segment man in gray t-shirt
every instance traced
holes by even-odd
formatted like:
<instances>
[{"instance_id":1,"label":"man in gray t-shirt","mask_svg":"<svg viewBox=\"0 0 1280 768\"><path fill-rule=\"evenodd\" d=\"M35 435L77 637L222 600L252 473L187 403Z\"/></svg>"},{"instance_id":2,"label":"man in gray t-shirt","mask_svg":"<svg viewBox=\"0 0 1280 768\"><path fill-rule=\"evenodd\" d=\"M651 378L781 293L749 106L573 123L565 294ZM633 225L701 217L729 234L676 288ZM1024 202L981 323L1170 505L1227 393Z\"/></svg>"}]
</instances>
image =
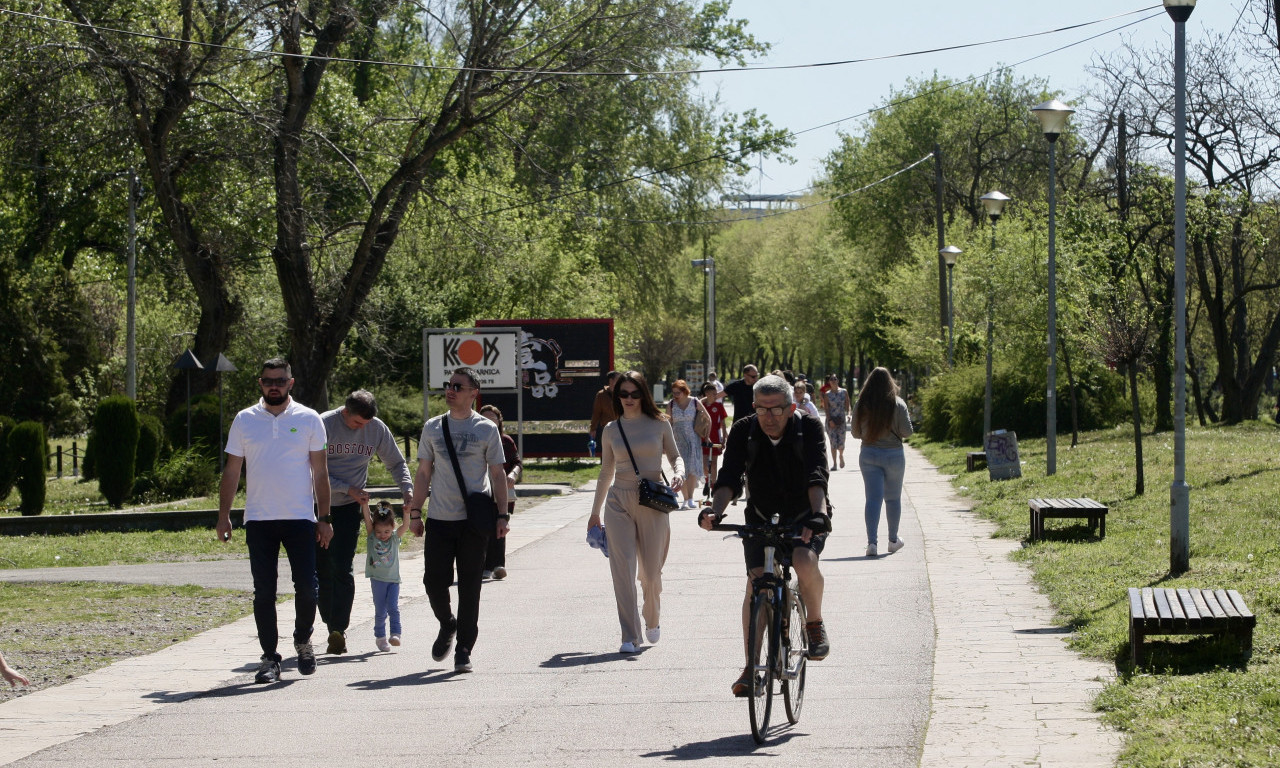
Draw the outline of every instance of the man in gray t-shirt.
<instances>
[{"instance_id":1,"label":"man in gray t-shirt","mask_svg":"<svg viewBox=\"0 0 1280 768\"><path fill-rule=\"evenodd\" d=\"M479 391L479 383L470 368L454 369L444 393L450 411L425 422L419 445L418 466L412 500L409 506L411 531L424 535L424 587L441 629L431 651L435 662L445 659L456 633L455 672L471 672L471 653L478 635L478 612L485 555L489 536L505 537L508 528L506 479L501 439L496 425L471 409ZM493 531L476 529L468 520L465 499L467 493L484 493L493 497L499 515ZM453 582L456 563L459 604L456 619L451 610L449 588ZM431 500L426 521L421 518L421 507L430 491ZM451 442L458 465L456 471L448 449ZM460 486L457 478L460 470L464 483Z\"/></svg>"},{"instance_id":2,"label":"man in gray t-shirt","mask_svg":"<svg viewBox=\"0 0 1280 768\"><path fill-rule=\"evenodd\" d=\"M319 613L328 629L328 654L346 653L345 632L349 624L355 589L353 562L359 536L364 528L361 504L370 502L366 489L369 464L375 455L380 458L401 490L406 509L412 499L413 485L407 465L391 431L377 416L377 406L373 395L365 390L356 390L348 396L343 407L321 414L327 435L326 452L329 482L332 496L332 515L334 535L328 549L317 548L318 600Z\"/></svg>"}]
</instances>

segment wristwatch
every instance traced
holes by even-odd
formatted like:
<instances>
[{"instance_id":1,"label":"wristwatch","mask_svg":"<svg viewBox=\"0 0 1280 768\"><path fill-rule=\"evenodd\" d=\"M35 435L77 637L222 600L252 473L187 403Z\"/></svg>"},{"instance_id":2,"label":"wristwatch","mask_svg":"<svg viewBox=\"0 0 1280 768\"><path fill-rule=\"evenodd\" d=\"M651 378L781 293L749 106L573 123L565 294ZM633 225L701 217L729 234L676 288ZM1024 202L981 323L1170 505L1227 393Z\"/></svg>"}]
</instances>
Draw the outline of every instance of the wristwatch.
<instances>
[{"instance_id":1,"label":"wristwatch","mask_svg":"<svg viewBox=\"0 0 1280 768\"><path fill-rule=\"evenodd\" d=\"M317 522L322 523L332 523L331 515L317 516Z\"/></svg>"}]
</instances>

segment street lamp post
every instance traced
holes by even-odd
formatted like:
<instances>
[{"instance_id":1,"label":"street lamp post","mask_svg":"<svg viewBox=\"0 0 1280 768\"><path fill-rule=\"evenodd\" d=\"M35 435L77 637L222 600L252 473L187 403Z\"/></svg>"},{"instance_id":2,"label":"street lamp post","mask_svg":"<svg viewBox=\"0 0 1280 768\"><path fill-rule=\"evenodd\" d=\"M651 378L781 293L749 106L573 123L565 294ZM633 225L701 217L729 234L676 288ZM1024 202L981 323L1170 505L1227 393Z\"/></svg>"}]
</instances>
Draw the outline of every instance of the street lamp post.
<instances>
[{"instance_id":1,"label":"street lamp post","mask_svg":"<svg viewBox=\"0 0 1280 768\"><path fill-rule=\"evenodd\" d=\"M984 450L987 436L991 433L992 406L992 360L993 338L993 301L991 273L991 265L989 262L987 270L987 313L986 336L986 373L984 399L984 415L983 430ZM985 210L991 221L992 230L990 259L994 259L996 247L996 224L1010 198L997 190L993 190L980 198Z\"/></svg>"},{"instance_id":2,"label":"street lamp post","mask_svg":"<svg viewBox=\"0 0 1280 768\"><path fill-rule=\"evenodd\" d=\"M1170 491L1170 571L1176 574L1189 570L1189 487L1185 478L1185 386L1186 330L1185 326L1186 262L1185 254L1186 232L1185 128L1186 124L1185 95L1186 90L1185 63L1185 23L1194 9L1196 0L1164 0L1164 8L1175 24L1175 176L1175 318L1175 364L1174 381L1175 403L1174 428L1174 476Z\"/></svg>"},{"instance_id":3,"label":"street lamp post","mask_svg":"<svg viewBox=\"0 0 1280 768\"><path fill-rule=\"evenodd\" d=\"M946 317L948 332L948 348L947 357L948 367L954 367L954 322L953 289L953 271L958 255L964 252L959 247L948 245L938 251L946 266L947 296Z\"/></svg>"},{"instance_id":4,"label":"street lamp post","mask_svg":"<svg viewBox=\"0 0 1280 768\"><path fill-rule=\"evenodd\" d=\"M1047 475L1054 475L1056 471L1056 288L1056 173L1055 155L1056 141L1065 127L1067 120L1074 110L1060 100L1054 99L1033 107L1032 111L1038 119L1049 145L1049 196L1048 253L1048 357L1046 405L1046 440Z\"/></svg>"},{"instance_id":5,"label":"street lamp post","mask_svg":"<svg viewBox=\"0 0 1280 768\"><path fill-rule=\"evenodd\" d=\"M691 264L696 267L702 267L704 272L707 293L706 300L706 310L707 314L704 320L707 330L706 366L703 379L715 369L715 352L716 348L715 333L715 260L713 256L702 259L691 260Z\"/></svg>"}]
</instances>

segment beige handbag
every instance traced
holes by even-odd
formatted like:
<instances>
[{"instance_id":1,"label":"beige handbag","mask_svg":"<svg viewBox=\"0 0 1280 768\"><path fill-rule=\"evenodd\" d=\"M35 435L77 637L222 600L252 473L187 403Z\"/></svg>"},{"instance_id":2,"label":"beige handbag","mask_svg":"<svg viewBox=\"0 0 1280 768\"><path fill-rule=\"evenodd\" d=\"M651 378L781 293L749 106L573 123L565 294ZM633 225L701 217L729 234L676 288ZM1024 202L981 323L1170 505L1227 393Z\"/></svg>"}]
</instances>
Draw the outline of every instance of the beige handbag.
<instances>
[{"instance_id":1,"label":"beige handbag","mask_svg":"<svg viewBox=\"0 0 1280 768\"><path fill-rule=\"evenodd\" d=\"M700 400L695 398L696 408L696 412L694 424L694 430L701 441L706 441L709 437L711 426L711 419L705 407Z\"/></svg>"}]
</instances>

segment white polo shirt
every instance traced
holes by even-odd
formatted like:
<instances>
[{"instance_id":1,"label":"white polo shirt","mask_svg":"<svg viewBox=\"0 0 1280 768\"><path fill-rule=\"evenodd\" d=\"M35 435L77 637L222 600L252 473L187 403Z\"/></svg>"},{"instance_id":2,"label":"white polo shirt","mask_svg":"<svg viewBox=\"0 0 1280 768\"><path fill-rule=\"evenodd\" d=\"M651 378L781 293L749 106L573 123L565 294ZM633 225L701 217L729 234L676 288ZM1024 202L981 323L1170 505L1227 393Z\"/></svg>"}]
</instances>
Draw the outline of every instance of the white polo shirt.
<instances>
[{"instance_id":1,"label":"white polo shirt","mask_svg":"<svg viewBox=\"0 0 1280 768\"><path fill-rule=\"evenodd\" d=\"M226 448L228 454L243 457L245 462L247 496L244 521L277 520L315 520L315 501L310 459L310 452L325 450L326 431L319 413L291 399L285 411L276 416L267 411L262 399L258 403L237 413L229 430Z\"/></svg>"}]
</instances>

